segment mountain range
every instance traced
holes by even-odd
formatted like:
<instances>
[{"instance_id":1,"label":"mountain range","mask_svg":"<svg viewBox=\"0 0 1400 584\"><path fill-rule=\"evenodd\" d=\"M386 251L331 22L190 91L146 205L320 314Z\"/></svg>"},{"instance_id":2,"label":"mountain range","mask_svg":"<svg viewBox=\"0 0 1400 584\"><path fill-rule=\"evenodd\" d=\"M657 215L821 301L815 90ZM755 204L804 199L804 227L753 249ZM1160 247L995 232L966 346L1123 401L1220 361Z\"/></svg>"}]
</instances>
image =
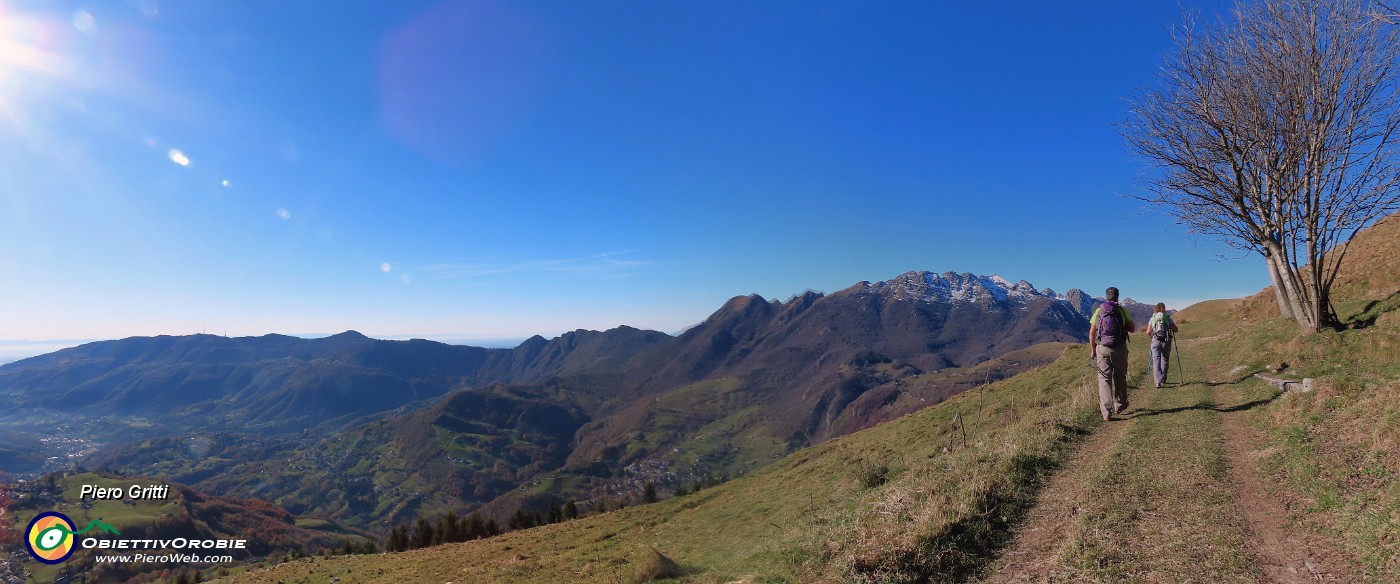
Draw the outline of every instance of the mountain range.
<instances>
[{"instance_id":1,"label":"mountain range","mask_svg":"<svg viewBox=\"0 0 1400 584\"><path fill-rule=\"evenodd\" d=\"M513 349L485 349L432 342L374 340L353 331L315 340L278 335L232 338L209 335L142 337L92 343L0 366L0 394L13 406L0 414L0 431L44 439L42 457L31 449L4 453L14 473L32 473L74 462L136 475L163 476L212 493L273 501L291 511L337 518L357 527L382 528L428 513L480 508L501 517L520 505L544 506L552 497L600 500L637 491L642 481L674 486L703 476L743 474L795 450L930 406L964 389L1047 362L1054 354L1032 348L1045 343L1083 342L1096 300L1076 289L1061 295L995 276L910 271L886 282L862 282L829 295L810 291L780 302L755 295L735 297L699 324L675 336L623 326L603 332L577 330L552 339L534 336ZM1127 300L1134 318L1144 323L1150 307Z\"/></svg>"},{"instance_id":2,"label":"mountain range","mask_svg":"<svg viewBox=\"0 0 1400 584\"><path fill-rule=\"evenodd\" d=\"M337 579L346 582L441 580L519 582L830 582L1197 581L1204 573L1219 581L1389 581L1397 566L1396 509L1400 509L1395 442L1400 411L1400 364L1393 355L1400 342L1400 217L1392 216L1355 237L1332 292L1339 326L1321 333L1300 332L1295 321L1281 317L1271 288L1249 297L1201 302L1180 313L1181 345L1170 382L1159 388L1146 384L1146 339L1134 338L1130 362L1133 409L1109 423L1101 421L1082 346L1059 346L1053 363L964 392L932 407L795 452L749 476L661 500L476 541L394 553L285 564L233 575L230 582L264 583ZM719 378L656 396L647 410L656 428L677 427L691 411L743 414L727 404L740 383ZM980 378L995 364L1028 360L1052 345L1038 344L971 368L906 376L867 391L842 413L843 418L873 395L893 388L897 407L926 380L946 375ZM711 439L741 441L734 425L715 423L679 447L686 451ZM561 471L536 479L513 494L569 479ZM877 357L851 365L893 374ZM634 463L639 469L662 457L653 453Z\"/></svg>"}]
</instances>

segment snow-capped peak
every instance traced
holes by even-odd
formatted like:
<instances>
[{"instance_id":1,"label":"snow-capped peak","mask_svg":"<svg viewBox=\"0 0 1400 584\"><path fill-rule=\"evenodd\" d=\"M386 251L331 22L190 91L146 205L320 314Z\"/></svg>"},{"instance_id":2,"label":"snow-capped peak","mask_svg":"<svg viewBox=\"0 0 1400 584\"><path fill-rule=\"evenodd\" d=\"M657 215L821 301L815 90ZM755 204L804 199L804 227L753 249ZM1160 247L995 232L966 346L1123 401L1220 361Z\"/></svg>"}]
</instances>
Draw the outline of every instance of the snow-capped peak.
<instances>
[{"instance_id":1,"label":"snow-capped peak","mask_svg":"<svg viewBox=\"0 0 1400 584\"><path fill-rule=\"evenodd\" d=\"M974 302L984 300L1022 304L1034 297L1048 297L1024 280L1013 283L1000 275L982 276L966 273L947 272L942 274L930 272L908 272L890 280L869 284L862 283L863 290L891 293L900 298L908 298L931 302Z\"/></svg>"}]
</instances>

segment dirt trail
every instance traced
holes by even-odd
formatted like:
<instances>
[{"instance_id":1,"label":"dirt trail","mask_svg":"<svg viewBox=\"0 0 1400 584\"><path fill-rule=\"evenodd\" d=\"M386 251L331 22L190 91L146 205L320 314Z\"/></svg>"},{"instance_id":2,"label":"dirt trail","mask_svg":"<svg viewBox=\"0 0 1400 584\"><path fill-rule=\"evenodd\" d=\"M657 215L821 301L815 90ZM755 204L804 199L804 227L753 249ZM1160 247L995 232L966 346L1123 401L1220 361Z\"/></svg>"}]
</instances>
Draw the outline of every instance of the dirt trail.
<instances>
[{"instance_id":1,"label":"dirt trail","mask_svg":"<svg viewBox=\"0 0 1400 584\"><path fill-rule=\"evenodd\" d=\"M1274 582L1287 584L1318 582L1353 582L1359 578L1334 544L1303 527L1290 525L1288 505L1274 491L1258 470L1258 440L1249 426L1245 410L1222 414L1225 452L1229 462L1229 478L1235 490L1235 495L1248 523L1251 538L1249 551L1264 574ZM1217 403L1229 403L1229 397L1219 395L1223 390L1217 390Z\"/></svg>"},{"instance_id":2,"label":"dirt trail","mask_svg":"<svg viewBox=\"0 0 1400 584\"><path fill-rule=\"evenodd\" d=\"M1044 581L1056 565L1062 546L1069 542L1066 535L1078 515L1082 488L1100 461L1111 453L1131 422L1121 420L1107 423L1095 431L1064 464L1041 491L1022 525L983 583L1000 583Z\"/></svg>"},{"instance_id":3,"label":"dirt trail","mask_svg":"<svg viewBox=\"0 0 1400 584\"><path fill-rule=\"evenodd\" d=\"M1289 520L1290 508L1303 503L1284 499L1259 469L1261 439L1252 428L1253 408L1273 399L1261 400L1258 389L1236 383L1214 383L1207 394L1214 396L1202 405L1219 412L1218 424L1209 432L1223 439L1221 455L1228 471L1219 484L1234 501L1223 506L1239 514L1236 543L1253 566L1247 579L1284 584L1358 581L1362 576L1333 541ZM1051 478L1006 550L980 583L1044 582L1067 578L1060 563L1066 547L1070 545L1081 512L1090 513L1084 490L1138 421L1133 414L1128 419L1107 424L1097 429ZM1160 542L1143 547L1150 550L1173 542ZM1188 407L1163 411L1191 411Z\"/></svg>"}]
</instances>

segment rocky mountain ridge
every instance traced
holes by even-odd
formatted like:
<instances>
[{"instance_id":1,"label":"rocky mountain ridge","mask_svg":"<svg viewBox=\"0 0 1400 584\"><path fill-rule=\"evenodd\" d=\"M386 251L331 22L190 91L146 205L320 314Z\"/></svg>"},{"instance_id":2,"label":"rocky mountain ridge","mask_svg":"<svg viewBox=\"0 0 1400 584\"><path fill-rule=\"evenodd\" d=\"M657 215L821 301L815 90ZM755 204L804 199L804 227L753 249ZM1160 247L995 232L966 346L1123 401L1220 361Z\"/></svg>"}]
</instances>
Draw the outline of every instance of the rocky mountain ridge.
<instances>
[{"instance_id":1,"label":"rocky mountain ridge","mask_svg":"<svg viewBox=\"0 0 1400 584\"><path fill-rule=\"evenodd\" d=\"M129 473L167 474L216 493L244 496L275 493L293 507L350 519L353 525L374 526L427 509L472 508L489 502L535 474L562 469L579 478L557 488L558 494L581 495L606 490L637 464L686 466L696 472L745 472L738 460L764 460L932 405L974 383L941 376L1039 344L1083 341L1095 301L1077 289L1062 295L996 276L910 271L888 281L859 283L828 295L809 291L782 302L753 295L732 298L701 323L675 336L623 326L605 331L577 330L552 339L535 336L510 349L484 349L419 340L382 342L351 331L316 340L282 336L229 338L206 335L137 338L93 343L0 367L0 392L14 404L0 422L41 435L64 423L80 450L61 454L59 461L101 450L91 462ZM253 440L219 439L232 446L218 459L180 447L182 437L214 434L249 435ZM521 415L568 419L572 439L520 425ZM310 476L339 485L343 499L319 501ZM354 476L358 459L375 461L376 490ZM1038 365L1037 357L999 365L998 376ZM452 416L414 414L423 408L450 402ZM273 463L301 450L295 465ZM265 438L274 445L239 449ZM740 438L714 443L717 432ZM1127 302L1135 313L1146 307Z\"/></svg>"}]
</instances>

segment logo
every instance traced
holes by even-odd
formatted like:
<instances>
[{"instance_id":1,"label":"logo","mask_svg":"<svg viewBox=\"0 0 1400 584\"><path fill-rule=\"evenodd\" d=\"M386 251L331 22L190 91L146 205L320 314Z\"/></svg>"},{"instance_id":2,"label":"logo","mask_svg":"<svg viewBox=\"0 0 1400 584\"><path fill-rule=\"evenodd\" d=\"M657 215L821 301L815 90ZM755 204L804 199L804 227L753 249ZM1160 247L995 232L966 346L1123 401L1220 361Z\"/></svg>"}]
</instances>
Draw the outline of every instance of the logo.
<instances>
[{"instance_id":1,"label":"logo","mask_svg":"<svg viewBox=\"0 0 1400 584\"><path fill-rule=\"evenodd\" d=\"M26 543L28 550L35 559L46 564L58 564L68 559L74 553L76 536L98 527L105 532L120 535L115 529L99 520L94 520L81 530L75 530L75 525L70 518L60 512L51 511L38 514L30 523L26 531Z\"/></svg>"},{"instance_id":2,"label":"logo","mask_svg":"<svg viewBox=\"0 0 1400 584\"><path fill-rule=\"evenodd\" d=\"M29 551L36 560L46 564L57 564L67 559L74 552L74 524L68 517L61 513L51 511L37 515L30 523L26 533L26 543Z\"/></svg>"}]
</instances>

